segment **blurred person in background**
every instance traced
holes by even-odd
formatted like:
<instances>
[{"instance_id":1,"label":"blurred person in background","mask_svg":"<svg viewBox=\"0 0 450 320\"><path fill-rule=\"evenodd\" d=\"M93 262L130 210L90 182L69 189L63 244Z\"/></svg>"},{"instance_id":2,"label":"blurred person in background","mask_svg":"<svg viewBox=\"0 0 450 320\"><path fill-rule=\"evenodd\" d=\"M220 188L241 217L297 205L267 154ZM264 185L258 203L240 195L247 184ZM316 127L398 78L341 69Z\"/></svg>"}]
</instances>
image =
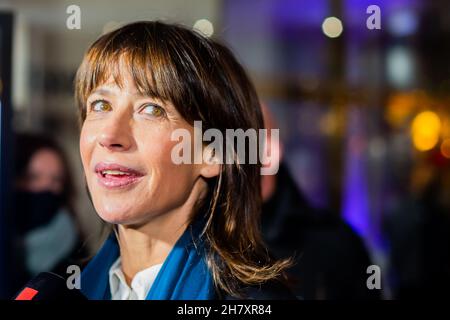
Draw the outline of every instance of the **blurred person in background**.
<instances>
[{"instance_id":1,"label":"blurred person in background","mask_svg":"<svg viewBox=\"0 0 450 320\"><path fill-rule=\"evenodd\" d=\"M16 261L15 275L13 281L15 290L19 289L29 279L41 272L52 271L62 275L66 273L65 267L70 264L78 264L79 260L86 254L82 248L82 235L72 203L74 192L69 164L63 151L54 140L48 137L36 134L18 134L16 138L15 151L15 175L14 212L13 219L15 228L14 247Z\"/></svg>"},{"instance_id":2,"label":"blurred person in background","mask_svg":"<svg viewBox=\"0 0 450 320\"><path fill-rule=\"evenodd\" d=\"M450 296L448 290L450 283L450 162L441 155L439 151L433 153L419 161L412 168L412 173L402 186L398 186L396 191L405 194L396 196L397 200L390 205L384 221L384 227L389 243L389 250L391 267L390 274L395 299L436 299ZM408 186L405 190L404 186Z\"/></svg>"},{"instance_id":3,"label":"blurred person in background","mask_svg":"<svg viewBox=\"0 0 450 320\"><path fill-rule=\"evenodd\" d=\"M262 176L261 180L263 204L262 213L262 230L264 238L272 254L277 258L282 258L295 256L295 264L287 271L291 281L291 288L296 295L306 300L343 300L348 299L355 300L380 299L380 290L368 290L366 283L369 276L366 272L368 266L372 264L371 260L362 240L342 218L330 211L313 208L295 182L286 164L282 160L283 148L280 143L275 150L268 150L272 160L280 161L278 174ZM263 105L264 121L266 129L272 129L277 127L275 121L267 107ZM266 146L274 146L273 142L267 141ZM268 165L274 166L272 162Z\"/></svg>"}]
</instances>

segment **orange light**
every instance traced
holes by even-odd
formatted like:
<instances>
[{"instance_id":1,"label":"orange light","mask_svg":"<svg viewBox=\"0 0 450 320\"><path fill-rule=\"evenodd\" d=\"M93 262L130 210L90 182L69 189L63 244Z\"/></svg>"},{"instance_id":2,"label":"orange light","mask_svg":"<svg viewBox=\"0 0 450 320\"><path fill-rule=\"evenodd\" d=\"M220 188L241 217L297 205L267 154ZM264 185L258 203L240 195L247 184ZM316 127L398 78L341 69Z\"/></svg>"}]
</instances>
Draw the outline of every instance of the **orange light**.
<instances>
[{"instance_id":1,"label":"orange light","mask_svg":"<svg viewBox=\"0 0 450 320\"><path fill-rule=\"evenodd\" d=\"M441 126L441 122L439 116L435 113L431 111L425 111L418 114L414 119L412 123L412 127L411 131L413 143L416 148L420 151L425 151L433 149L435 147L439 140Z\"/></svg>"},{"instance_id":2,"label":"orange light","mask_svg":"<svg viewBox=\"0 0 450 320\"><path fill-rule=\"evenodd\" d=\"M440 149L443 156L449 159L450 159L450 138L447 138L442 142L441 147Z\"/></svg>"},{"instance_id":3,"label":"orange light","mask_svg":"<svg viewBox=\"0 0 450 320\"><path fill-rule=\"evenodd\" d=\"M387 120L392 126L397 127L401 126L412 112L413 112L417 104L417 99L414 94L408 93L399 93L390 97L388 103L386 112L386 116Z\"/></svg>"}]
</instances>

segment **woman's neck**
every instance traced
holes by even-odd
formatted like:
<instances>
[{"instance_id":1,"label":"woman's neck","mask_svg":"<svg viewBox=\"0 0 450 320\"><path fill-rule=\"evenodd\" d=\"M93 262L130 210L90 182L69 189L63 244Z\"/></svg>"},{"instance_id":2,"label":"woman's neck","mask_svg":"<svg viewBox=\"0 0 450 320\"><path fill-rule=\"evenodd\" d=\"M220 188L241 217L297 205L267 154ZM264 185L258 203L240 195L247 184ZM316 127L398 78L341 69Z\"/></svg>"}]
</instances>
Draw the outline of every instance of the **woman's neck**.
<instances>
[{"instance_id":1,"label":"woman's neck","mask_svg":"<svg viewBox=\"0 0 450 320\"><path fill-rule=\"evenodd\" d=\"M120 246L120 250L122 270L129 286L134 277L138 272L155 265L163 263L166 258L177 241L181 236L188 226L191 214L200 196L204 195L205 186L203 185L204 181L198 180L194 186L190 195L186 202L180 207L169 212L152 217L145 224L133 225L118 225L118 241Z\"/></svg>"},{"instance_id":2,"label":"woman's neck","mask_svg":"<svg viewBox=\"0 0 450 320\"><path fill-rule=\"evenodd\" d=\"M168 221L152 221L151 225L146 225L145 228L135 228L120 225L118 229L122 270L129 285L136 274L137 273L151 266L163 263L165 259L178 239L187 227L187 222L183 223L176 221L171 221L174 219L164 219Z\"/></svg>"}]
</instances>

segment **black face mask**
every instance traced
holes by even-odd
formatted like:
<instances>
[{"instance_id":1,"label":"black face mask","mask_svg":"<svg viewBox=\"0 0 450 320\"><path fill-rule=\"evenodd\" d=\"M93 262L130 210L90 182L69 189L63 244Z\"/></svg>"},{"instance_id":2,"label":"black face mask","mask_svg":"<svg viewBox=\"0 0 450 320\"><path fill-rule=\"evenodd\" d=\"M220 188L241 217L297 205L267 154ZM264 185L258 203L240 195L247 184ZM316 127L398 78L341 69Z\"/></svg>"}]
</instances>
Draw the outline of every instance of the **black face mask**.
<instances>
[{"instance_id":1,"label":"black face mask","mask_svg":"<svg viewBox=\"0 0 450 320\"><path fill-rule=\"evenodd\" d=\"M48 224L55 215L63 203L61 195L58 195L48 191L42 192L28 192L20 191L15 193L14 213L13 220L15 221L16 229L19 233L25 233L35 228Z\"/></svg>"}]
</instances>

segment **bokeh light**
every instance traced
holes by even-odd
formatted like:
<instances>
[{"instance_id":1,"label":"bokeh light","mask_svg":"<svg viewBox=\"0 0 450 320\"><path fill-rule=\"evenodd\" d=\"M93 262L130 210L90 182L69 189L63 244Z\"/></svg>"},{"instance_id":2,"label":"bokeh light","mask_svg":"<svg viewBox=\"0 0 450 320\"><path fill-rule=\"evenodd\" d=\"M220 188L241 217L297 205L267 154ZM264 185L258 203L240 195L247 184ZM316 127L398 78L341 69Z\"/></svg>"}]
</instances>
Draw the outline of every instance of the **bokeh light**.
<instances>
[{"instance_id":1,"label":"bokeh light","mask_svg":"<svg viewBox=\"0 0 450 320\"><path fill-rule=\"evenodd\" d=\"M343 26L341 20L335 17L328 17L323 21L322 26L323 33L327 36L331 38L335 38L340 36L343 31Z\"/></svg>"},{"instance_id":2,"label":"bokeh light","mask_svg":"<svg viewBox=\"0 0 450 320\"><path fill-rule=\"evenodd\" d=\"M442 142L440 150L441 150L442 155L446 158L450 159L450 138L447 138Z\"/></svg>"},{"instance_id":3,"label":"bokeh light","mask_svg":"<svg viewBox=\"0 0 450 320\"><path fill-rule=\"evenodd\" d=\"M439 116L435 113L431 111L425 111L418 114L413 120L412 125L411 131L413 143L416 149L420 151L425 151L433 149L435 147L439 140L440 135L441 123Z\"/></svg>"},{"instance_id":4,"label":"bokeh light","mask_svg":"<svg viewBox=\"0 0 450 320\"><path fill-rule=\"evenodd\" d=\"M193 26L193 29L199 32L205 36L207 37L211 37L212 36L214 32L214 28L212 23L209 20L205 19L200 19L195 22Z\"/></svg>"}]
</instances>

